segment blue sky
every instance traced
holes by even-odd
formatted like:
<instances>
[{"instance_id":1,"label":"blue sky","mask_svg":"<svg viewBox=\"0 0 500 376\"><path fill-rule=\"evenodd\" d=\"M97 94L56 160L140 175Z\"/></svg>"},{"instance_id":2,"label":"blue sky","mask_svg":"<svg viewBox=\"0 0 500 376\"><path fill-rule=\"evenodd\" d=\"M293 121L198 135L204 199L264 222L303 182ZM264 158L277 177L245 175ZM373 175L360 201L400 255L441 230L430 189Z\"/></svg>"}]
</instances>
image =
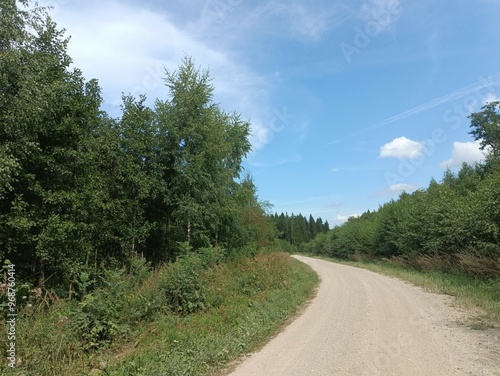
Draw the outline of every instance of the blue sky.
<instances>
[{"instance_id":1,"label":"blue sky","mask_svg":"<svg viewBox=\"0 0 500 376\"><path fill-rule=\"evenodd\" d=\"M403 192L427 187L431 178L440 180L447 166L456 170L462 162L480 161L483 155L469 133L467 115L500 96L500 0L442 0L438 1L380 0L274 0L185 0L181 1L137 0L46 0L38 3L53 6L52 17L71 35L70 54L87 79L97 78L103 90L104 110L118 117L121 93L146 94L151 104L155 98L166 99L168 94L162 82L164 67L174 71L185 55L191 56L201 68L210 70L215 88L215 100L225 110L238 112L252 123L252 152L243 164L252 175L259 189L259 198L272 202L275 211L320 216L333 224L340 224L350 216L375 209Z\"/></svg>"}]
</instances>

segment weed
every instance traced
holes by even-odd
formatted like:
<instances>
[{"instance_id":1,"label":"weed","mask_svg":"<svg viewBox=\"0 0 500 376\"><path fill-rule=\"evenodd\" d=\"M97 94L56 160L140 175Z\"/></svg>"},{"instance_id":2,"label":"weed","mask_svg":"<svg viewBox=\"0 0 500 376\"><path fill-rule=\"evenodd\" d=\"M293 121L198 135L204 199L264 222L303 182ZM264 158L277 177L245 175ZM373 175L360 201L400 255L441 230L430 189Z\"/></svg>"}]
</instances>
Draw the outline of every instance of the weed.
<instances>
[{"instance_id":1,"label":"weed","mask_svg":"<svg viewBox=\"0 0 500 376\"><path fill-rule=\"evenodd\" d=\"M39 306L26 307L19 313L17 331L18 366L10 375L96 375L103 374L116 376L135 375L207 375L219 370L242 354L251 351L266 341L311 295L318 281L315 273L308 267L283 253L268 253L245 257L232 254L229 261L225 261L227 252L216 248L181 255L177 262L153 270L142 260L131 260L128 269L111 270L103 274L95 289L85 295L81 300L56 300L50 305L41 302ZM6 336L0 336L0 347L5 348ZM6 370L5 357L0 362L0 367ZM0 322L0 330L5 330L5 322Z\"/></svg>"}]
</instances>

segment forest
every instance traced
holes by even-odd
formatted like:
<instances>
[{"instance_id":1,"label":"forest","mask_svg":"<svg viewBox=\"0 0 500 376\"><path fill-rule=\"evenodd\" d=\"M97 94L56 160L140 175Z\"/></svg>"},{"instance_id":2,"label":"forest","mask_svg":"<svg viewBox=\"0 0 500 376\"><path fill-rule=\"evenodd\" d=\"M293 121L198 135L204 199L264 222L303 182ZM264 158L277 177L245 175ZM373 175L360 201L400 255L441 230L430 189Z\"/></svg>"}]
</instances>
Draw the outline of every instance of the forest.
<instances>
[{"instance_id":1,"label":"forest","mask_svg":"<svg viewBox=\"0 0 500 376\"><path fill-rule=\"evenodd\" d=\"M249 139L250 123L235 112L227 113L212 101L214 89L209 72L198 68L190 57L185 57L176 72L165 71L166 100L156 99L153 107L148 107L146 96L134 97L123 94L120 118L112 118L102 110L101 88L96 80L86 80L67 52L69 39L48 16L44 8L28 8L30 1L8 1L2 3L0 45L0 257L7 264L14 262L18 279L28 286L54 290L59 297L83 296L91 280L95 281L105 269L131 267L133 257L140 257L153 266L175 261L179 256L212 248L222 249L226 254L252 252L279 239L298 245L329 229L320 218L269 214L272 204L258 199L257 189L250 174L243 171L242 162L251 150Z\"/></svg>"},{"instance_id":2,"label":"forest","mask_svg":"<svg viewBox=\"0 0 500 376\"><path fill-rule=\"evenodd\" d=\"M40 9L29 11L19 10L15 1L6 1L1 13L0 56L0 258L15 261L17 274L22 277L30 276L32 285L70 289L91 275L96 275L101 267L126 264L132 256L139 255L154 263L174 260L178 255L188 250L214 246L237 248L270 240L273 234L272 227L256 194L256 189L249 174L242 177L241 162L250 150L248 123L235 113L226 113L213 103L213 89L208 72L197 69L193 61L186 57L177 71L164 73L169 100L156 100L153 109L146 106L146 97L135 98L124 95L120 118L114 119L101 110L101 89L95 80L86 81L67 53L68 39Z\"/></svg>"},{"instance_id":3,"label":"forest","mask_svg":"<svg viewBox=\"0 0 500 376\"><path fill-rule=\"evenodd\" d=\"M316 219L311 215L308 218L299 213L298 215L285 213L279 215L277 213L269 216L277 231L277 237L282 240L293 246L299 246L304 243L308 242L313 239L319 234L327 233L330 229L328 221L323 222L321 216Z\"/></svg>"},{"instance_id":4,"label":"forest","mask_svg":"<svg viewBox=\"0 0 500 376\"><path fill-rule=\"evenodd\" d=\"M274 332L310 295L318 279L312 271L283 252L291 247L290 243L309 240L319 231L329 230L322 220L294 215L276 219L270 212L272 205L258 198L256 184L241 164L250 151L250 123L235 112L228 113L214 103L214 89L209 72L197 67L192 58L185 56L176 71L165 70L165 98L149 104L147 96L122 95L121 114L117 119L104 112L101 88L96 80L86 80L67 52L69 40L48 15L47 10L27 0L5 0L0 3L0 256L3 264L0 285L0 347L5 350L0 360L0 368L23 374L51 375L104 374L205 374L224 366L228 361L252 349ZM126 351L135 342L133 353Z\"/></svg>"},{"instance_id":5,"label":"forest","mask_svg":"<svg viewBox=\"0 0 500 376\"><path fill-rule=\"evenodd\" d=\"M480 111L470 115L470 133L476 141L480 141L481 147L488 154L485 163L472 165L464 164L458 172L446 171L439 183L433 179L427 188L418 190L413 193L404 193L397 199L380 206L377 211L368 211L357 217L352 217L344 224L335 228L326 234L320 234L312 241L302 246L303 250L311 253L355 260L390 260L403 266L426 270L435 270L464 273L478 277L487 278L500 277L500 102L487 103Z\"/></svg>"}]
</instances>

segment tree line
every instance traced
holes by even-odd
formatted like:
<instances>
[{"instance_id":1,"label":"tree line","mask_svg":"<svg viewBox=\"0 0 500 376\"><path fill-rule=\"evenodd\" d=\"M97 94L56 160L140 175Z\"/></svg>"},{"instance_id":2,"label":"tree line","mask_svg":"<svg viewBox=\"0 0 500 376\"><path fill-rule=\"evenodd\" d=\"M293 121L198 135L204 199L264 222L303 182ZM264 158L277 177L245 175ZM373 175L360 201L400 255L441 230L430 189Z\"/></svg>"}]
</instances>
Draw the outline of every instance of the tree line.
<instances>
[{"instance_id":1,"label":"tree line","mask_svg":"<svg viewBox=\"0 0 500 376\"><path fill-rule=\"evenodd\" d=\"M316 219L311 215L308 218L299 213L298 215L285 213L280 214L276 213L269 216L276 229L278 238L288 242L295 247L314 239L319 234L329 232L329 225L328 221L323 222L321 216Z\"/></svg>"},{"instance_id":2,"label":"tree line","mask_svg":"<svg viewBox=\"0 0 500 376\"><path fill-rule=\"evenodd\" d=\"M166 100L157 99L152 107L146 105L147 97L123 95L120 118L112 118L102 110L101 88L96 80L86 80L67 53L68 39L41 7L31 8L29 0L3 0L0 14L0 193L0 258L15 263L17 274L41 286L70 285L105 266L126 264L131 257L138 254L154 263L173 260L186 251L215 246L237 249L250 244L259 245L271 240L274 233L264 205L259 200L251 176L243 174L242 161L251 149L249 138L250 126L239 114L226 112L213 102L213 86L208 72L197 68L191 58L185 57L177 71L165 71Z\"/></svg>"},{"instance_id":3,"label":"tree line","mask_svg":"<svg viewBox=\"0 0 500 376\"><path fill-rule=\"evenodd\" d=\"M270 244L277 238L297 245L328 229L328 224L310 217L270 214L271 203L259 200L253 178L243 170L242 162L251 149L249 140L250 124L235 112L227 113L212 101L214 89L209 72L198 68L190 57L185 57L176 71L165 71L166 100L156 99L153 106L147 106L147 96L122 95L121 116L114 118L102 110L103 98L97 80L86 80L67 52L68 39L43 9L27 0L5 0L1 2L0 29L0 258L15 264L18 278L29 285L55 289L62 296L77 286L86 286L106 269L130 266L133 258L139 255L153 265L174 261L181 255L215 247L231 252L251 251Z\"/></svg>"},{"instance_id":4,"label":"tree line","mask_svg":"<svg viewBox=\"0 0 500 376\"><path fill-rule=\"evenodd\" d=\"M375 211L368 211L357 217L352 217L344 224L325 234L321 234L302 248L309 252L343 258L391 259L421 269L435 269L449 271L461 271L478 276L491 277L500 275L500 113L500 102L493 102L486 105L478 112L470 114L471 126L471 134L475 140L480 141L481 147L488 154L485 163L470 165L464 164L457 173L447 170L440 182L432 180L427 188L419 190L411 194L403 192L397 200L393 200L381 206Z\"/></svg>"}]
</instances>

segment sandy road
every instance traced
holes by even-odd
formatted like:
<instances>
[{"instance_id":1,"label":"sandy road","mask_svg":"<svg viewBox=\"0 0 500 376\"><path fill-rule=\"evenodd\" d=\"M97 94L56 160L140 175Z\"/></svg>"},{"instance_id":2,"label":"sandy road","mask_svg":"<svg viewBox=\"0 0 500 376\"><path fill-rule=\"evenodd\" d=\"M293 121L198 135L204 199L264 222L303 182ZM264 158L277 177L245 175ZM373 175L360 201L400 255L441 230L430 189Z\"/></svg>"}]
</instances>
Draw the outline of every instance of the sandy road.
<instances>
[{"instance_id":1,"label":"sandy road","mask_svg":"<svg viewBox=\"0 0 500 376\"><path fill-rule=\"evenodd\" d=\"M262 349L248 357L232 372L231 376L243 376L368 375L416 375L420 376L473 375L500 375L500 338L498 330L474 331L459 323L464 314L452 307L450 297L425 292L418 288L396 279L387 277L365 270L300 256L295 257L308 264L320 275L321 282L317 295L303 313Z\"/></svg>"}]
</instances>

